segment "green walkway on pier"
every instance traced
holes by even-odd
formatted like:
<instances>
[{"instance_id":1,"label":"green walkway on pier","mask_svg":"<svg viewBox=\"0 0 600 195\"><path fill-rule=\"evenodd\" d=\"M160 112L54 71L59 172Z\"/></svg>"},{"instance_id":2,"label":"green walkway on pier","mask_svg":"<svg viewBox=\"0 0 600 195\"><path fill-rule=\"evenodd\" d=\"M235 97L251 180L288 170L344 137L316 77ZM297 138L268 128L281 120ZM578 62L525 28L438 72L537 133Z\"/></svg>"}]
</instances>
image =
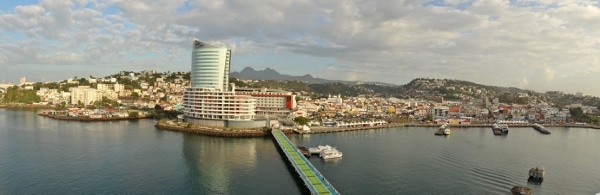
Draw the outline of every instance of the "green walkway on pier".
<instances>
[{"instance_id":1,"label":"green walkway on pier","mask_svg":"<svg viewBox=\"0 0 600 195\"><path fill-rule=\"evenodd\" d=\"M298 150L285 135L282 131L274 129L272 133L276 141L283 152L305 184L312 194L330 194L335 195L339 194L339 193L307 159Z\"/></svg>"}]
</instances>

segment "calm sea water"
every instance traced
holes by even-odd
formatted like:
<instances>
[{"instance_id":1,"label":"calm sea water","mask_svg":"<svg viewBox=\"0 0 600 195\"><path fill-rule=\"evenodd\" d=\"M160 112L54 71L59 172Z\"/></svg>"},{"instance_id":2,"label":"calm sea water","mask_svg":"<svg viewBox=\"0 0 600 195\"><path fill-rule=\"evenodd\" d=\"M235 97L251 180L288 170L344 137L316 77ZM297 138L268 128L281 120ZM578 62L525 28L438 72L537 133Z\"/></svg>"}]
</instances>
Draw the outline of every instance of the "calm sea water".
<instances>
[{"instance_id":1,"label":"calm sea water","mask_svg":"<svg viewBox=\"0 0 600 195\"><path fill-rule=\"evenodd\" d=\"M125 194L301 194L304 189L278 152L273 141L268 138L246 138L238 139L211 137L158 130L154 128L155 120L99 122L90 123L55 120L37 116L36 112L0 109L0 193L5 194ZM313 156L310 160L342 194L507 194L513 185L523 185L532 188L535 194L594 194L600 192L600 130L568 128L549 128L553 135L543 135L530 128L512 128L507 136L494 136L489 128L455 128L449 137L433 136L434 128L395 128L389 129L308 135L289 135L292 142L306 146L329 144L337 147L344 152L344 158L327 162ZM527 170L536 166L546 168L546 178L541 185L527 184Z\"/></svg>"}]
</instances>

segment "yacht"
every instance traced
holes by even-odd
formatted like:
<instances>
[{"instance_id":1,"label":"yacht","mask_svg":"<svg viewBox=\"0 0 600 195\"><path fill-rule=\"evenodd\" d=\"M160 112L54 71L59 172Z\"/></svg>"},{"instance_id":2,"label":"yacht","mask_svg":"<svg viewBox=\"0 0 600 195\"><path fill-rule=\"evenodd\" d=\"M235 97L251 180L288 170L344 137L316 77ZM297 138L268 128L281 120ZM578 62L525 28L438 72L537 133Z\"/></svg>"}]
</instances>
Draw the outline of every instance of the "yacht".
<instances>
[{"instance_id":1,"label":"yacht","mask_svg":"<svg viewBox=\"0 0 600 195\"><path fill-rule=\"evenodd\" d=\"M308 149L310 154L319 154L324 150L330 149L334 148L329 145L319 145L316 147L311 147Z\"/></svg>"},{"instance_id":2,"label":"yacht","mask_svg":"<svg viewBox=\"0 0 600 195\"><path fill-rule=\"evenodd\" d=\"M449 127L447 127L443 130L443 134L446 135L450 135L451 133L451 131Z\"/></svg>"},{"instance_id":3,"label":"yacht","mask_svg":"<svg viewBox=\"0 0 600 195\"><path fill-rule=\"evenodd\" d=\"M323 149L320 153L320 157L324 159L330 159L337 158L341 158L343 154L341 154L343 153L335 148L331 147L332 148Z\"/></svg>"}]
</instances>

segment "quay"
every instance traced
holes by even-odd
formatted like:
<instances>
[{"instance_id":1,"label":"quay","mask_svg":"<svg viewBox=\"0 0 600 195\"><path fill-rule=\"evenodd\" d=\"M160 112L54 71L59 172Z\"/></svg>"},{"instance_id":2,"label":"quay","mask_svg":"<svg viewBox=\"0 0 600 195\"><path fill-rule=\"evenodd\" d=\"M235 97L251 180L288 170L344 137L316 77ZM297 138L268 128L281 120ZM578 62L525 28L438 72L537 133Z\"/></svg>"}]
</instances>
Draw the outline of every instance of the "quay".
<instances>
[{"instance_id":1,"label":"quay","mask_svg":"<svg viewBox=\"0 0 600 195\"><path fill-rule=\"evenodd\" d=\"M304 183L310 192L315 195L328 194L336 195L340 193L324 178L324 177L299 151L291 142L285 135L282 131L274 128L271 132L281 152L285 154L288 160Z\"/></svg>"},{"instance_id":2,"label":"quay","mask_svg":"<svg viewBox=\"0 0 600 195\"><path fill-rule=\"evenodd\" d=\"M405 123L390 123L386 124L373 126L366 126L344 127L311 127L310 131L296 130L292 130L296 133L301 134L310 134L329 133L333 133L351 131L368 130L388 128L403 127L439 127L439 124L435 124ZM473 127L488 128L493 127L493 124L451 124L450 126L458 128L468 128ZM561 125L555 124L545 126L556 127L564 127L581 128L585 128L600 129L600 126L590 125L583 125L563 124ZM505 124L509 127L533 127L533 124ZM498 135L503 135L501 128Z\"/></svg>"},{"instance_id":3,"label":"quay","mask_svg":"<svg viewBox=\"0 0 600 195\"><path fill-rule=\"evenodd\" d=\"M367 130L376 129L390 128L399 127L403 127L406 125L403 123L391 123L387 124L374 126L366 126L346 127L311 127L310 131L295 130L296 133L301 134L309 134L328 133L342 132L349 131Z\"/></svg>"},{"instance_id":4,"label":"quay","mask_svg":"<svg viewBox=\"0 0 600 195\"><path fill-rule=\"evenodd\" d=\"M552 133L547 130L546 129L544 126L538 124L534 124L533 127L536 130L543 134L550 134Z\"/></svg>"},{"instance_id":5,"label":"quay","mask_svg":"<svg viewBox=\"0 0 600 195\"><path fill-rule=\"evenodd\" d=\"M43 113L39 113L38 116L43 116L54 119L61 120L77 121L84 122L106 121L110 121L127 120L146 119L150 119L152 117L150 116L127 117L118 117L100 118L80 117L74 117L55 115Z\"/></svg>"}]
</instances>

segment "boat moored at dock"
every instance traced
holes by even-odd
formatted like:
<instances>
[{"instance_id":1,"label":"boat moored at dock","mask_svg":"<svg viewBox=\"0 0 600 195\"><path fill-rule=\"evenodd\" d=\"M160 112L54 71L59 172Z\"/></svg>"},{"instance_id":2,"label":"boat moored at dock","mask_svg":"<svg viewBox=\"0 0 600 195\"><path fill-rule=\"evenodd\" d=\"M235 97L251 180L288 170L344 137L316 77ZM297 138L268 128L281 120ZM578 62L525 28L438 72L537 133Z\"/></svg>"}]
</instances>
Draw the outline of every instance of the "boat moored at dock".
<instances>
[{"instance_id":1,"label":"boat moored at dock","mask_svg":"<svg viewBox=\"0 0 600 195\"><path fill-rule=\"evenodd\" d=\"M330 148L325 149L320 152L320 157L324 159L328 159L341 158L343 155L343 153L335 148L332 147Z\"/></svg>"},{"instance_id":2,"label":"boat moored at dock","mask_svg":"<svg viewBox=\"0 0 600 195\"><path fill-rule=\"evenodd\" d=\"M496 135L503 135L507 134L509 130L508 129L508 125L506 124L501 124L496 123L492 124L492 130L495 136Z\"/></svg>"},{"instance_id":3,"label":"boat moored at dock","mask_svg":"<svg viewBox=\"0 0 600 195\"><path fill-rule=\"evenodd\" d=\"M449 127L449 124L446 123L446 124L441 125L435 133L434 131L434 135L450 135L451 133L451 131Z\"/></svg>"},{"instance_id":4,"label":"boat moored at dock","mask_svg":"<svg viewBox=\"0 0 600 195\"><path fill-rule=\"evenodd\" d=\"M329 145L319 145L316 147L310 147L308 150L308 151L311 155L316 154L320 157L324 159L326 159L339 158L343 156L343 153L336 148Z\"/></svg>"},{"instance_id":5,"label":"boat moored at dock","mask_svg":"<svg viewBox=\"0 0 600 195\"><path fill-rule=\"evenodd\" d=\"M312 155L314 154L319 155L321 152L322 151L326 149L329 149L334 148L332 146L328 145L319 145L316 147L311 147L308 149L310 154Z\"/></svg>"},{"instance_id":6,"label":"boat moored at dock","mask_svg":"<svg viewBox=\"0 0 600 195\"><path fill-rule=\"evenodd\" d=\"M502 134L499 124L495 123L491 125L493 126L491 127L494 135L502 135Z\"/></svg>"},{"instance_id":7,"label":"boat moored at dock","mask_svg":"<svg viewBox=\"0 0 600 195\"><path fill-rule=\"evenodd\" d=\"M449 127L447 127L443 130L443 134L446 135L450 135L451 133L451 131Z\"/></svg>"},{"instance_id":8,"label":"boat moored at dock","mask_svg":"<svg viewBox=\"0 0 600 195\"><path fill-rule=\"evenodd\" d=\"M503 134L508 134L509 130L509 129L507 124L503 124L501 125L500 126L502 135Z\"/></svg>"}]
</instances>

